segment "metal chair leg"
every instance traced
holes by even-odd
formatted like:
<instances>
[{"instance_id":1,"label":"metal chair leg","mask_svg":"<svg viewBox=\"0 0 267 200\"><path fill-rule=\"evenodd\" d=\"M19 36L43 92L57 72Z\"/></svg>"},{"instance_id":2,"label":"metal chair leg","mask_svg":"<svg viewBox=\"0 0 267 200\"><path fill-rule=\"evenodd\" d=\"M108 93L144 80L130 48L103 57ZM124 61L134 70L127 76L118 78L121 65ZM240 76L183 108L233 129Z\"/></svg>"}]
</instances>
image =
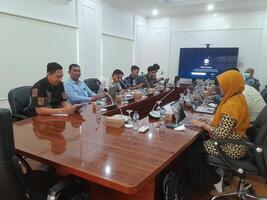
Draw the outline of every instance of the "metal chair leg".
<instances>
[{"instance_id":1,"label":"metal chair leg","mask_svg":"<svg viewBox=\"0 0 267 200\"><path fill-rule=\"evenodd\" d=\"M267 198L261 198L254 195L248 194L246 194L247 197L258 200L267 200Z\"/></svg>"}]
</instances>

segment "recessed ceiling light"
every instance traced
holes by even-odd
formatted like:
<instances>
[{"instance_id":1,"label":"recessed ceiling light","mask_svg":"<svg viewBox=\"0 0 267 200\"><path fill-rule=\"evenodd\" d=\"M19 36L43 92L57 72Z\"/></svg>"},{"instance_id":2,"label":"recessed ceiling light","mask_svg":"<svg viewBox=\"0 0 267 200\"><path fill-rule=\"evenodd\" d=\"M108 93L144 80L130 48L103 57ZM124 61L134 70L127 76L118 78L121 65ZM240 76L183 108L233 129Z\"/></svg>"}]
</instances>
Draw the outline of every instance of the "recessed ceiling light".
<instances>
[{"instance_id":1,"label":"recessed ceiling light","mask_svg":"<svg viewBox=\"0 0 267 200\"><path fill-rule=\"evenodd\" d=\"M214 10L214 4L210 4L207 6L207 10L210 11Z\"/></svg>"},{"instance_id":2,"label":"recessed ceiling light","mask_svg":"<svg viewBox=\"0 0 267 200\"><path fill-rule=\"evenodd\" d=\"M158 14L158 10L157 9L153 9L152 14L153 16L157 16Z\"/></svg>"},{"instance_id":3,"label":"recessed ceiling light","mask_svg":"<svg viewBox=\"0 0 267 200\"><path fill-rule=\"evenodd\" d=\"M215 17L219 15L216 13L214 13L213 16L215 16Z\"/></svg>"}]
</instances>

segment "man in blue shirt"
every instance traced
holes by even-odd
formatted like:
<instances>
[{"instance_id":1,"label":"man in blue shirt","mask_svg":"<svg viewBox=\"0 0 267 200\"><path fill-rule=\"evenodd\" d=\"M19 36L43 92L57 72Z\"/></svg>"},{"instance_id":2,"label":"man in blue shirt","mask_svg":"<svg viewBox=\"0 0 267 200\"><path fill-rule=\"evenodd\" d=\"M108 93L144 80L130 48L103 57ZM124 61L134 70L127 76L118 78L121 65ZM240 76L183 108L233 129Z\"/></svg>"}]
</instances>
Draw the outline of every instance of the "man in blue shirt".
<instances>
[{"instance_id":1,"label":"man in blue shirt","mask_svg":"<svg viewBox=\"0 0 267 200\"><path fill-rule=\"evenodd\" d=\"M260 89L260 84L258 79L254 78L254 69L252 68L247 68L245 71L244 75L245 81L246 84L251 86L253 87L259 91Z\"/></svg>"},{"instance_id":2,"label":"man in blue shirt","mask_svg":"<svg viewBox=\"0 0 267 200\"><path fill-rule=\"evenodd\" d=\"M85 81L79 80L81 73L80 66L76 64L71 64L69 67L69 69L70 79L64 83L65 91L66 94L69 102L72 104L83 103L97 100L100 97L94 93L84 82Z\"/></svg>"}]
</instances>

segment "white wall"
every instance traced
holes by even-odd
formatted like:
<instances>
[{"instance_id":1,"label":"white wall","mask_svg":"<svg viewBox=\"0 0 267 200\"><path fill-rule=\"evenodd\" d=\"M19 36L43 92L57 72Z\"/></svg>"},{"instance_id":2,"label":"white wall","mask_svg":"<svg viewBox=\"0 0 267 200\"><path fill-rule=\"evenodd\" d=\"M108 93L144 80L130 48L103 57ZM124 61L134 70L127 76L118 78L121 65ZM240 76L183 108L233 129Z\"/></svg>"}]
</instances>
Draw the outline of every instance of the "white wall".
<instances>
[{"instance_id":1,"label":"white wall","mask_svg":"<svg viewBox=\"0 0 267 200\"><path fill-rule=\"evenodd\" d=\"M0 46L1 64L0 69L2 73L0 73L0 83L1 87L0 94L0 99L6 99L8 91L13 88L25 85L32 85L38 80L46 75L46 64L53 61L58 62L65 68L65 72L67 72L67 67L70 63L77 62L77 41L76 14L76 3L62 0L48 1L45 3L41 0L22 0L18 1L0 1L0 25L1 29L0 34Z\"/></svg>"},{"instance_id":2,"label":"white wall","mask_svg":"<svg viewBox=\"0 0 267 200\"><path fill-rule=\"evenodd\" d=\"M133 40L134 38L134 14L130 12L121 10L112 6L108 4L104 3L103 5L102 3L102 33L109 35L115 36L119 37Z\"/></svg>"},{"instance_id":3,"label":"white wall","mask_svg":"<svg viewBox=\"0 0 267 200\"><path fill-rule=\"evenodd\" d=\"M147 47L146 43L147 37L146 39L147 33L147 19L141 16L137 15L135 15L135 34L134 53L134 64L138 66L139 66L141 71L146 71L146 54L147 50L146 47Z\"/></svg>"},{"instance_id":4,"label":"white wall","mask_svg":"<svg viewBox=\"0 0 267 200\"><path fill-rule=\"evenodd\" d=\"M81 67L82 74L81 78L86 79L90 77L97 77L97 78L101 76L101 1L82 0L78 2L78 47L79 45L78 53L78 57L79 63Z\"/></svg>"},{"instance_id":5,"label":"white wall","mask_svg":"<svg viewBox=\"0 0 267 200\"><path fill-rule=\"evenodd\" d=\"M77 26L76 17L76 1L74 0L71 1L67 0L0 0L0 12L8 13L13 15L17 15L31 18L36 19L52 22L76 27Z\"/></svg>"},{"instance_id":6,"label":"white wall","mask_svg":"<svg viewBox=\"0 0 267 200\"><path fill-rule=\"evenodd\" d=\"M262 11L253 11L249 12L222 13L217 15L210 14L204 15L186 16L174 17L168 20L166 19L152 19L148 20L148 46L149 50L146 62L150 63L153 59L156 63L161 57L161 60L168 59L168 73L170 76L174 76L178 74L179 55L179 49L183 47L204 47L204 44L211 43L213 47L239 47L239 60L238 64L241 69L250 66L255 68L255 76L260 79L261 82L266 84L266 79L264 79L264 75L265 59L267 55L267 19L266 12ZM169 50L164 50L164 52L156 52L158 47L164 47L169 42L170 46L169 57L163 54ZM167 33L163 34L163 30L169 31L170 36Z\"/></svg>"},{"instance_id":7,"label":"white wall","mask_svg":"<svg viewBox=\"0 0 267 200\"><path fill-rule=\"evenodd\" d=\"M259 64L256 70L255 75L255 76L259 78L261 82L261 88L263 88L265 84L266 86L267 84L266 72L267 64L266 60L267 56L267 8L265 11L264 21L263 23L262 36L260 52Z\"/></svg>"},{"instance_id":8,"label":"white wall","mask_svg":"<svg viewBox=\"0 0 267 200\"><path fill-rule=\"evenodd\" d=\"M106 79L110 77L112 72L115 68L120 68L127 76L130 71L130 67L133 63L134 36L134 14L131 12L121 10L114 7L108 4L104 3L102 6L102 58L101 56L102 62L102 75L101 79Z\"/></svg>"},{"instance_id":9,"label":"white wall","mask_svg":"<svg viewBox=\"0 0 267 200\"><path fill-rule=\"evenodd\" d=\"M164 18L160 19L154 19L148 20L147 31L147 44L146 55L146 59L145 63L146 67L153 65L155 63L159 64L161 68L160 70L163 71L166 76L168 75L168 71L170 48L171 26L171 19L169 18Z\"/></svg>"}]
</instances>

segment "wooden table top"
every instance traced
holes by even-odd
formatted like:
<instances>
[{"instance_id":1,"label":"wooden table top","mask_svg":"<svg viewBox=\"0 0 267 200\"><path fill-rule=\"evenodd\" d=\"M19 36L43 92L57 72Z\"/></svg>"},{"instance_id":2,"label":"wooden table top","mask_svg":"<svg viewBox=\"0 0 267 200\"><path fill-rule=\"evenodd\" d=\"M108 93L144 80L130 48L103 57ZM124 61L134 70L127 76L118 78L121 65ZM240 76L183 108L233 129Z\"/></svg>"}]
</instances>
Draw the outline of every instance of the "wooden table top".
<instances>
[{"instance_id":1,"label":"wooden table top","mask_svg":"<svg viewBox=\"0 0 267 200\"><path fill-rule=\"evenodd\" d=\"M199 130L192 130L188 129L180 133L170 129L166 129L161 133L156 126L157 123L153 123L146 117L140 121L140 125L148 124L150 128L147 133L135 133L132 129L120 128L109 128L105 127L105 116L103 116L100 125L96 121L96 114L92 112L92 107L90 104L82 113L69 116L38 116L14 123L14 131L15 145L18 152L30 157L57 167L65 172L73 174L93 182L128 194L137 192L143 185L154 177L172 161L186 148L194 141L198 134Z\"/></svg>"}]
</instances>

